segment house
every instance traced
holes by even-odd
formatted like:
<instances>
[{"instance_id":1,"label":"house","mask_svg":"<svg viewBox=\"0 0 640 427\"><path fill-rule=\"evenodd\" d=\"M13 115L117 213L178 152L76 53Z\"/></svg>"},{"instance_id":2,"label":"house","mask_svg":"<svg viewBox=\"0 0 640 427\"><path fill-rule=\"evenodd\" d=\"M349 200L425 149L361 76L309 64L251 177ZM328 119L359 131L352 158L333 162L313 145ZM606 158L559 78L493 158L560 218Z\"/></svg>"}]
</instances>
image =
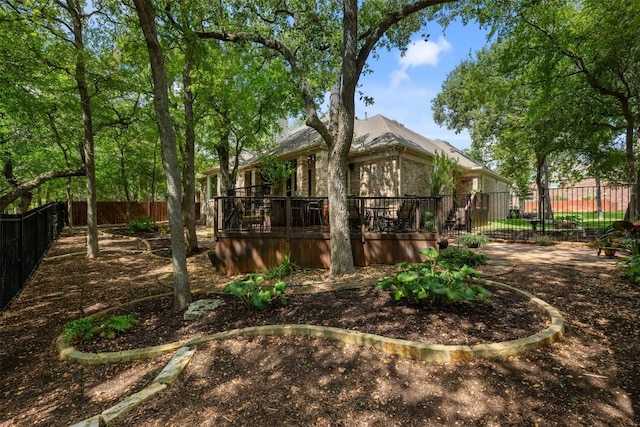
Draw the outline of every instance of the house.
<instances>
[{"instance_id":1,"label":"house","mask_svg":"<svg viewBox=\"0 0 640 427\"><path fill-rule=\"evenodd\" d=\"M354 136L347 163L348 195L363 197L400 197L405 195L432 196L430 183L433 158L436 153L443 153L457 160L462 176L456 194L491 193L504 193L504 201L488 203L483 201L487 209L504 210L504 217L508 214L510 200L508 195L509 185L505 178L465 154L445 141L429 139L382 115L377 115L363 120L355 119ZM295 171L286 182L276 183L271 190L272 196L326 197L328 192L327 172L328 154L326 144L315 130L306 125L285 134L273 153L282 161L288 161ZM261 188L263 181L258 168L261 164L261 155L246 156L238 169L236 189ZM210 199L220 194L217 176L218 169L214 167L204 172L206 193ZM445 206L445 212L455 215L457 210L464 209L453 202L451 206Z\"/></svg>"},{"instance_id":2,"label":"house","mask_svg":"<svg viewBox=\"0 0 640 427\"><path fill-rule=\"evenodd\" d=\"M508 214L511 201L507 180L444 141L428 139L381 115L355 121L354 137L348 157L347 184L350 238L355 265L386 264L423 260L420 250L428 246L436 246L444 226L449 230L483 226L493 214L505 218ZM326 268L330 266L331 239L328 203L328 149L318 133L310 127L304 126L285 134L272 154L290 165L293 172L284 182L264 183L260 169L264 156L247 154L239 163L235 190L230 194L221 194L215 166L204 172L207 198L207 224L212 224L217 243L212 262L217 270L226 274L256 271L274 266L288 254L293 262L304 268ZM440 152L456 159L462 176L457 189L458 195L431 195L431 174L434 156Z\"/></svg>"}]
</instances>

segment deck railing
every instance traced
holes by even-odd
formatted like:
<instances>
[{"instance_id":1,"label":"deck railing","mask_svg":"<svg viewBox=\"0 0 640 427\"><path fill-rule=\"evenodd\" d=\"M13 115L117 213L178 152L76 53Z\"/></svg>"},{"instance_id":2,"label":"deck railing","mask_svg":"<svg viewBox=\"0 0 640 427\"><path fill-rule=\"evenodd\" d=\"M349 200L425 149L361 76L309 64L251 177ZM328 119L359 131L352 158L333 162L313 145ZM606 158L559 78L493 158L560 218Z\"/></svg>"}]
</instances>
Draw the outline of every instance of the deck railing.
<instances>
[{"instance_id":1,"label":"deck railing","mask_svg":"<svg viewBox=\"0 0 640 427\"><path fill-rule=\"evenodd\" d=\"M213 204L214 222L215 232L223 231L268 233L297 232L329 232L329 217L330 211L327 197L284 197L262 196L215 197ZM443 222L440 204L441 197L348 197L347 202L350 231L356 233L395 233L418 232L437 232Z\"/></svg>"}]
</instances>

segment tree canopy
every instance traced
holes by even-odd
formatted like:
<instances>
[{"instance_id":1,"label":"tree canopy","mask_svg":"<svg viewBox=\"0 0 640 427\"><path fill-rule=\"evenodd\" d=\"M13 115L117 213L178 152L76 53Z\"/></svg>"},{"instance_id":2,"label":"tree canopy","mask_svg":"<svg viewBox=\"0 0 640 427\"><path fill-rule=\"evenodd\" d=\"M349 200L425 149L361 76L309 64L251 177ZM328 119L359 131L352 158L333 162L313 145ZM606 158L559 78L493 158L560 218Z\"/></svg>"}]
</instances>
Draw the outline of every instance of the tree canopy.
<instances>
[{"instance_id":1,"label":"tree canopy","mask_svg":"<svg viewBox=\"0 0 640 427\"><path fill-rule=\"evenodd\" d=\"M502 12L489 17L486 11L477 11L472 14L494 28L493 39L489 46L457 67L447 80L433 104L435 121L457 130L469 129L473 142L472 153L485 161L495 162L501 172L514 180L523 191L534 174L540 186L545 187L543 169L551 166L558 180L564 179L563 172L579 170L584 174L606 177L613 182L637 182L637 115L640 110L638 104L638 45L640 34L637 30L637 1L606 2L565 0L551 4L510 2L502 7ZM619 175L620 139L626 154L626 178Z\"/></svg>"}]
</instances>

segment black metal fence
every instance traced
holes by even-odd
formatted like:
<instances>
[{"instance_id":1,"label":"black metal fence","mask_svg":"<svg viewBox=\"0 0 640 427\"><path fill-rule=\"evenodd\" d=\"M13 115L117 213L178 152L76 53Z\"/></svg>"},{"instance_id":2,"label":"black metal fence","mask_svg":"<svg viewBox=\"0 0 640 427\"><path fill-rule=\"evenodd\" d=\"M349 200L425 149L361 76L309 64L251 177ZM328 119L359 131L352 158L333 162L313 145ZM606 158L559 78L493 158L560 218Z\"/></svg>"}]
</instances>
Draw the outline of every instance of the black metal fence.
<instances>
[{"instance_id":1,"label":"black metal fence","mask_svg":"<svg viewBox=\"0 0 640 427\"><path fill-rule=\"evenodd\" d=\"M65 224L66 210L66 204L58 202L49 204L20 215L0 214L0 312L2 312L22 289L27 280L40 261L42 257L51 244L58 236Z\"/></svg>"},{"instance_id":2,"label":"black metal fence","mask_svg":"<svg viewBox=\"0 0 640 427\"><path fill-rule=\"evenodd\" d=\"M552 188L542 192L535 189L524 199L520 199L512 192L470 193L432 197L348 197L349 221L352 231L393 233L410 231L423 232L439 231L443 237L451 239L467 233L482 233L491 239L501 239L513 241L533 241L540 240L589 242L614 221L624 219L629 204L633 202L630 185L614 186L593 186ZM232 197L215 198L216 225L222 230L247 230L265 232L275 232L290 228L297 231L316 230L328 231L328 200L324 198L300 197L274 197L263 195L266 191L260 186Z\"/></svg>"},{"instance_id":3,"label":"black metal fence","mask_svg":"<svg viewBox=\"0 0 640 427\"><path fill-rule=\"evenodd\" d=\"M466 233L483 233L490 238L520 241L534 241L542 239L556 241L577 241L588 242L614 221L624 219L629 204L632 200L631 187L627 185L622 186L572 187L552 188L544 192L532 191L528 199L521 200L512 193L489 193L463 194L444 196L442 200L443 217L442 232L445 237L453 238Z\"/></svg>"}]
</instances>

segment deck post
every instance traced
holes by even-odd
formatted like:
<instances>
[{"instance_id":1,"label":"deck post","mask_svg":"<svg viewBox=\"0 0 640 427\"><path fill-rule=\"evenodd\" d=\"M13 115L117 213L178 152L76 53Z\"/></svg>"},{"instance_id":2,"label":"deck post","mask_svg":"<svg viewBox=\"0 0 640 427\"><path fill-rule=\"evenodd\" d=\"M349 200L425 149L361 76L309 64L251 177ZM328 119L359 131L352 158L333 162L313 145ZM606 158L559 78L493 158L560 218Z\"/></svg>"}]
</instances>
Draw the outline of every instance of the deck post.
<instances>
[{"instance_id":1,"label":"deck post","mask_svg":"<svg viewBox=\"0 0 640 427\"><path fill-rule=\"evenodd\" d=\"M291 225L291 206L292 206L290 197L285 198L285 240L290 243Z\"/></svg>"},{"instance_id":2,"label":"deck post","mask_svg":"<svg viewBox=\"0 0 640 427\"><path fill-rule=\"evenodd\" d=\"M218 237L218 231L219 223L218 225L219 216L218 212L219 204L219 199L215 197L214 201L213 214L213 221L214 237L214 241L217 241Z\"/></svg>"},{"instance_id":3,"label":"deck post","mask_svg":"<svg viewBox=\"0 0 640 427\"><path fill-rule=\"evenodd\" d=\"M436 241L439 242L440 240L442 223L442 197L440 196L435 199L436 221L435 220L436 228Z\"/></svg>"},{"instance_id":4,"label":"deck post","mask_svg":"<svg viewBox=\"0 0 640 427\"><path fill-rule=\"evenodd\" d=\"M364 210L364 200L360 197L359 197L355 200L357 200L357 206L359 217L361 241L362 244L366 243L365 233L365 229L366 227L364 219L365 219Z\"/></svg>"}]
</instances>

